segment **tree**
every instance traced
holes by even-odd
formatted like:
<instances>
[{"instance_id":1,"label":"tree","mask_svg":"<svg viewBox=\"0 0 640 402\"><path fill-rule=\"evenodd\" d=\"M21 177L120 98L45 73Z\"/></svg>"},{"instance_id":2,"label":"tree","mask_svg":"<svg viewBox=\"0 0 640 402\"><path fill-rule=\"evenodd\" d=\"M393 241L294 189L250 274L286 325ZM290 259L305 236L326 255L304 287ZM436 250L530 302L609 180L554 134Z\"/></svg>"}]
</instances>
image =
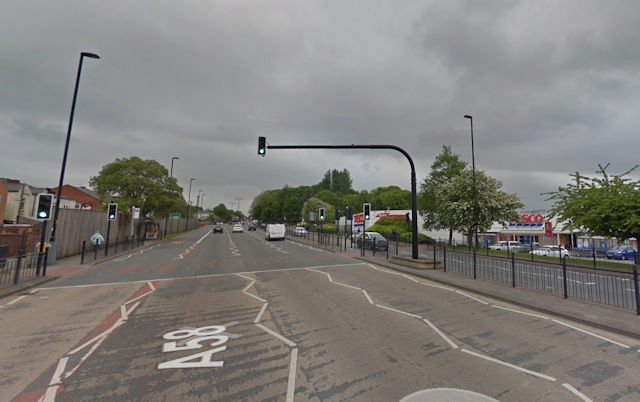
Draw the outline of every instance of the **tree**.
<instances>
[{"instance_id":1,"label":"tree","mask_svg":"<svg viewBox=\"0 0 640 402\"><path fill-rule=\"evenodd\" d=\"M134 156L130 158L118 159L104 166L98 175L90 178L90 184L98 193L102 203L105 204L117 199L120 210L127 211L133 206L140 207L142 216L146 216L150 213L158 217L166 217L170 212L183 209L186 203L181 194L183 190L177 183L176 178L170 177L167 168L154 160L143 160L138 157Z\"/></svg>"},{"instance_id":2,"label":"tree","mask_svg":"<svg viewBox=\"0 0 640 402\"><path fill-rule=\"evenodd\" d=\"M325 174L323 179L317 186L319 190L323 189L328 190L333 192L345 194L353 192L352 185L352 180L350 176L350 172L346 169L343 169L343 171L339 171L336 169L332 170L328 170Z\"/></svg>"},{"instance_id":3,"label":"tree","mask_svg":"<svg viewBox=\"0 0 640 402\"><path fill-rule=\"evenodd\" d=\"M450 182L464 171L467 167L467 163L463 161L459 155L452 153L450 146L443 145L441 154L438 155L431 166L431 171L428 177L421 184L421 189L418 200L419 210L424 219L423 228L430 230L449 229L449 244L451 244L453 236L452 226L448 221L449 216L443 210L446 206L442 200L438 199L438 190L443 185Z\"/></svg>"},{"instance_id":4,"label":"tree","mask_svg":"<svg viewBox=\"0 0 640 402\"><path fill-rule=\"evenodd\" d=\"M554 202L549 215L563 221L565 229L577 229L599 235L626 239L640 236L640 182L631 180L628 176L637 169L637 165L620 175L609 175L606 171L611 164L599 165L596 173L602 174L602 177L592 177L584 176L577 172L570 174L574 181L565 187L558 187L557 191L546 194L551 196L546 200Z\"/></svg>"},{"instance_id":5,"label":"tree","mask_svg":"<svg viewBox=\"0 0 640 402\"><path fill-rule=\"evenodd\" d=\"M228 222L232 220L232 211L231 211L225 207L224 203L221 203L214 207L212 211L219 221L226 222Z\"/></svg>"},{"instance_id":6,"label":"tree","mask_svg":"<svg viewBox=\"0 0 640 402\"><path fill-rule=\"evenodd\" d=\"M449 182L441 185L436 191L435 197L441 204L438 208L441 220L447 224L449 229L468 234L470 244L474 229L474 193L469 190L473 188L473 171L467 168ZM477 201L479 206L478 217L478 228L479 232L485 232L492 226L494 222L498 222L505 226L509 223L518 219L518 210L524 207L517 194L509 194L500 190L502 182L486 175L483 171L476 170L476 185Z\"/></svg>"},{"instance_id":7,"label":"tree","mask_svg":"<svg viewBox=\"0 0 640 402\"><path fill-rule=\"evenodd\" d=\"M386 187L379 187L371 191L369 200L372 204L372 208L377 209L411 209L411 191L407 190L404 190L397 186L390 186Z\"/></svg>"}]
</instances>

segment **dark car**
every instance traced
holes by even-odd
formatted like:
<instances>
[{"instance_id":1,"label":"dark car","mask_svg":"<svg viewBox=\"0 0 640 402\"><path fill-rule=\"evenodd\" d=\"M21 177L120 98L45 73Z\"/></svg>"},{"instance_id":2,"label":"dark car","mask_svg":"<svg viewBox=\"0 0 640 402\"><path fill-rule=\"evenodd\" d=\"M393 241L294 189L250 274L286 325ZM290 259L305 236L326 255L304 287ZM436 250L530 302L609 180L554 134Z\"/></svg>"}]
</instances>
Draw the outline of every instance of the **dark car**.
<instances>
[{"instance_id":1,"label":"dark car","mask_svg":"<svg viewBox=\"0 0 640 402\"><path fill-rule=\"evenodd\" d=\"M608 249L605 255L607 259L625 260L630 259L634 259L637 253L637 249L630 245L621 245L614 248Z\"/></svg>"},{"instance_id":2,"label":"dark car","mask_svg":"<svg viewBox=\"0 0 640 402\"><path fill-rule=\"evenodd\" d=\"M376 250L383 251L387 250L388 246L388 240L378 232L365 232L364 235L359 235L356 242L358 249L362 247L363 236L364 240L365 249L373 249L373 244L375 243Z\"/></svg>"},{"instance_id":3,"label":"dark car","mask_svg":"<svg viewBox=\"0 0 640 402\"><path fill-rule=\"evenodd\" d=\"M223 233L223 225L219 223L218 222L215 226L214 224L213 233Z\"/></svg>"},{"instance_id":4,"label":"dark car","mask_svg":"<svg viewBox=\"0 0 640 402\"><path fill-rule=\"evenodd\" d=\"M249 223L248 227L248 231L256 231L257 227L258 226L254 223Z\"/></svg>"}]
</instances>

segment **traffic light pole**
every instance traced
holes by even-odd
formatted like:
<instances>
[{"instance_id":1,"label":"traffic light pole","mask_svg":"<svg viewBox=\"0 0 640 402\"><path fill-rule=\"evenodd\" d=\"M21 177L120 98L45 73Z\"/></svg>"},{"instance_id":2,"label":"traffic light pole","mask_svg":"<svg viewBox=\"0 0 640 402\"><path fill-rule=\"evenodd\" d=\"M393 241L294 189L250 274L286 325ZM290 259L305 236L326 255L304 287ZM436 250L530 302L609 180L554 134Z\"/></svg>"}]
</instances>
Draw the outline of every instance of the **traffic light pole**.
<instances>
[{"instance_id":1,"label":"traffic light pole","mask_svg":"<svg viewBox=\"0 0 640 402\"><path fill-rule=\"evenodd\" d=\"M105 243L105 256L108 256L109 241L110 235L110 229L112 220L110 219L109 218L108 223L106 236Z\"/></svg>"},{"instance_id":2,"label":"traffic light pole","mask_svg":"<svg viewBox=\"0 0 640 402\"><path fill-rule=\"evenodd\" d=\"M401 148L393 145L355 145L350 145L266 145L265 148L270 149L393 149L403 154L408 159L411 169L411 177L412 229L412 259L419 259L418 244L417 211L417 198L416 179L415 166L409 154ZM259 145L264 144L260 141L266 141L260 139L265 137L259 137ZM264 157L264 152L260 154Z\"/></svg>"},{"instance_id":3,"label":"traffic light pole","mask_svg":"<svg viewBox=\"0 0 640 402\"><path fill-rule=\"evenodd\" d=\"M36 272L36 277L40 276L40 270L46 248L46 243L45 245L46 238L47 224L47 220L43 220L42 230L40 244L39 242L38 249L38 254ZM46 260L45 262L45 268L46 266Z\"/></svg>"}]
</instances>

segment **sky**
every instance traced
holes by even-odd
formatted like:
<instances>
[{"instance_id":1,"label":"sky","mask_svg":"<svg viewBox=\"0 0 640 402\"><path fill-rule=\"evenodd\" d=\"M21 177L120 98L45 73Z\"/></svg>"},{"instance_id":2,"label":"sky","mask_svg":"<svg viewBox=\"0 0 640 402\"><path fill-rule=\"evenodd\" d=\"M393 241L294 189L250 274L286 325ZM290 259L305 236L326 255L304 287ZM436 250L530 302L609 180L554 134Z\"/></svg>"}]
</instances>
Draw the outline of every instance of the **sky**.
<instances>
[{"instance_id":1,"label":"sky","mask_svg":"<svg viewBox=\"0 0 640 402\"><path fill-rule=\"evenodd\" d=\"M607 172L618 175L637 165L640 148L636 118L640 109L640 2L587 0L468 0L303 0L184 0L178 1L0 0L0 177L14 178L35 187L58 187L81 51L99 54L99 60L84 57L63 184L86 187L107 163L134 156L163 163L174 175L194 206L200 192L205 209L221 204L247 213L254 197L266 190L317 184L328 170L349 170L356 191L394 185L410 190L411 166L403 153L390 149L309 150L268 149L265 158L257 155L257 136L266 136L268 145L392 145L407 151L415 165L418 189L444 144L470 164L503 182L502 191L518 194L527 212L550 208L546 194L570 183L573 171L596 177L599 164L612 163ZM471 121L463 115L473 115L473 156L471 142Z\"/></svg>"}]
</instances>

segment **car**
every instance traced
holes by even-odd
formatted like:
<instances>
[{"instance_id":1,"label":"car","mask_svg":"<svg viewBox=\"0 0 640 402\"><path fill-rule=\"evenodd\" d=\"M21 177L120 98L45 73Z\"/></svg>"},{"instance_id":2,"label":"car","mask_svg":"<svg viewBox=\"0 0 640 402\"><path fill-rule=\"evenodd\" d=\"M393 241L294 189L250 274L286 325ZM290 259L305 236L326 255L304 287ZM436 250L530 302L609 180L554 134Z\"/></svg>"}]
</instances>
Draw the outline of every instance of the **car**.
<instances>
[{"instance_id":1,"label":"car","mask_svg":"<svg viewBox=\"0 0 640 402\"><path fill-rule=\"evenodd\" d=\"M234 224L233 229L232 227L232 232L234 233L238 232L243 233L244 231L243 225L238 223L239 224Z\"/></svg>"},{"instance_id":2,"label":"car","mask_svg":"<svg viewBox=\"0 0 640 402\"><path fill-rule=\"evenodd\" d=\"M293 234L295 235L293 236L306 236L308 235L308 231L303 227L296 227Z\"/></svg>"},{"instance_id":3,"label":"car","mask_svg":"<svg viewBox=\"0 0 640 402\"><path fill-rule=\"evenodd\" d=\"M218 224L215 224L213 229L213 233L223 233L223 225L220 223L216 223Z\"/></svg>"},{"instance_id":4,"label":"car","mask_svg":"<svg viewBox=\"0 0 640 402\"><path fill-rule=\"evenodd\" d=\"M638 252L636 247L629 245L620 245L616 247L611 248L606 251L605 255L607 259L612 259L621 260L634 259Z\"/></svg>"},{"instance_id":5,"label":"car","mask_svg":"<svg viewBox=\"0 0 640 402\"><path fill-rule=\"evenodd\" d=\"M495 244L489 246L489 249L494 250L510 250L515 247L516 248L521 246L523 244L518 241L500 241Z\"/></svg>"},{"instance_id":6,"label":"car","mask_svg":"<svg viewBox=\"0 0 640 402\"><path fill-rule=\"evenodd\" d=\"M375 242L375 249L383 251L388 250L388 240L381 234L377 232L364 232L364 234L358 235L356 240L357 248L362 248L363 236L365 249L372 249Z\"/></svg>"},{"instance_id":7,"label":"car","mask_svg":"<svg viewBox=\"0 0 640 402\"><path fill-rule=\"evenodd\" d=\"M248 231L256 231L257 227L258 226L254 223L249 223L248 226Z\"/></svg>"},{"instance_id":8,"label":"car","mask_svg":"<svg viewBox=\"0 0 640 402\"><path fill-rule=\"evenodd\" d=\"M568 258L570 254L566 248L562 246L543 246L535 250L528 252L531 254L536 255L556 257L562 256L562 258Z\"/></svg>"},{"instance_id":9,"label":"car","mask_svg":"<svg viewBox=\"0 0 640 402\"><path fill-rule=\"evenodd\" d=\"M512 248L510 248L510 251L520 253L525 252L529 252L535 250L537 250L539 247L538 243L523 243L521 244L516 246L512 246Z\"/></svg>"}]
</instances>

